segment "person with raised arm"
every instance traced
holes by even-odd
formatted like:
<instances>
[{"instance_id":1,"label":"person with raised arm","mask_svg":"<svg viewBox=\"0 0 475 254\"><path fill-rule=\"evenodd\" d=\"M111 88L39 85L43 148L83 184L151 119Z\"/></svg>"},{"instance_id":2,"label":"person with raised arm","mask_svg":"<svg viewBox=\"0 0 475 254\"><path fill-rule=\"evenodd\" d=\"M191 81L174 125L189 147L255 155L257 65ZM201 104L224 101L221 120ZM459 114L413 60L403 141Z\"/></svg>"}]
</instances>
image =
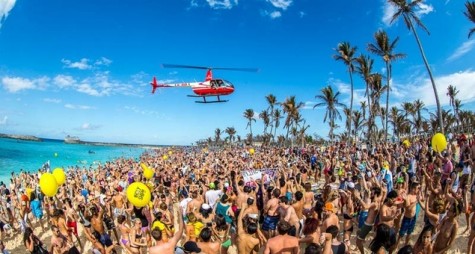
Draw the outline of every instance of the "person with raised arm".
<instances>
[{"instance_id":1,"label":"person with raised arm","mask_svg":"<svg viewBox=\"0 0 475 254\"><path fill-rule=\"evenodd\" d=\"M156 242L155 246L150 247L149 250L149 254L174 254L175 252L175 246L176 248L178 242L182 236L183 235L184 227L183 217L181 211L181 209L176 209L177 216L178 220L178 229L175 233L172 238L170 238L167 242L163 241L161 233L162 232L158 229L154 229L151 233L152 237Z\"/></svg>"}]
</instances>

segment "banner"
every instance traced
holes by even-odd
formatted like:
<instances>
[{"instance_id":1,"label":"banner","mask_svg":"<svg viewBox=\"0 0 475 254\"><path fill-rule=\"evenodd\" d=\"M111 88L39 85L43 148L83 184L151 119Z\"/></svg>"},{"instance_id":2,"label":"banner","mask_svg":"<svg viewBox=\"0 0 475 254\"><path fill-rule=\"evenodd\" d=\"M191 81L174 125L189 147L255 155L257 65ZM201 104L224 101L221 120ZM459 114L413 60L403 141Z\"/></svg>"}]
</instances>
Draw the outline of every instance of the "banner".
<instances>
[{"instance_id":1,"label":"banner","mask_svg":"<svg viewBox=\"0 0 475 254\"><path fill-rule=\"evenodd\" d=\"M262 179L263 183L268 183L273 179L275 178L275 169L251 169L249 170L245 170L241 171L242 175L244 179L244 182L249 182L253 180L257 180Z\"/></svg>"}]
</instances>

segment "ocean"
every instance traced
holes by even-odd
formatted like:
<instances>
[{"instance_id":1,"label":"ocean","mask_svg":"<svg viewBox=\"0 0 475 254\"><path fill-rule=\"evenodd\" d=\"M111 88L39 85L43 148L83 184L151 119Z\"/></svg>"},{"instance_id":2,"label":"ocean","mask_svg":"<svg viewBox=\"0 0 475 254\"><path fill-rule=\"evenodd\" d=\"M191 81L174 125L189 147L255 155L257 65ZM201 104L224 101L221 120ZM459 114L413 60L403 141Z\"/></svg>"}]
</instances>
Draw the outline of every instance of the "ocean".
<instances>
[{"instance_id":1,"label":"ocean","mask_svg":"<svg viewBox=\"0 0 475 254\"><path fill-rule=\"evenodd\" d=\"M0 180L9 183L9 179L11 172L29 171L37 171L45 163L49 161L51 169L58 167L76 166L76 165L95 168L98 162L103 163L121 157L138 159L139 157L146 149L137 147L119 146L103 146L83 144L67 144L62 140L43 139L42 142L20 140L4 138L0 138Z\"/></svg>"}]
</instances>

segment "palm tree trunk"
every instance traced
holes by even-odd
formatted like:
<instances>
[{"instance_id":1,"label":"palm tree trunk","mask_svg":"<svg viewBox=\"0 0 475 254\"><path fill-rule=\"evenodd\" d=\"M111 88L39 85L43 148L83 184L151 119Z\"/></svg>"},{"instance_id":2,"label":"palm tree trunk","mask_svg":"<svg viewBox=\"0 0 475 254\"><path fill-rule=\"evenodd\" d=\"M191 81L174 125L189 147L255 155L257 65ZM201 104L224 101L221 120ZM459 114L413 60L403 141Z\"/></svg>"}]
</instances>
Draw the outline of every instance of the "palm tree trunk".
<instances>
[{"instance_id":1,"label":"palm tree trunk","mask_svg":"<svg viewBox=\"0 0 475 254\"><path fill-rule=\"evenodd\" d=\"M352 124L352 119L353 97L354 88L353 86L352 69L350 64L348 67L348 69L350 77L351 88L350 107L349 121L350 125L349 123L348 137L351 137Z\"/></svg>"},{"instance_id":2,"label":"palm tree trunk","mask_svg":"<svg viewBox=\"0 0 475 254\"><path fill-rule=\"evenodd\" d=\"M387 77L387 87L386 106L385 125L384 123L385 131L385 142L387 142L388 130L388 124L389 106L390 88L390 83L392 72L392 67L390 62L388 61L386 61Z\"/></svg>"},{"instance_id":3,"label":"palm tree trunk","mask_svg":"<svg viewBox=\"0 0 475 254\"><path fill-rule=\"evenodd\" d=\"M416 41L418 45L425 65L429 75L434 92L435 97L436 101L439 126L441 130L441 133L445 133L444 128L444 123L443 123L441 107L439 99L436 85L431 71L423 49L420 40L411 20L409 16L404 15L405 19L410 21L409 22L410 26L415 36Z\"/></svg>"}]
</instances>

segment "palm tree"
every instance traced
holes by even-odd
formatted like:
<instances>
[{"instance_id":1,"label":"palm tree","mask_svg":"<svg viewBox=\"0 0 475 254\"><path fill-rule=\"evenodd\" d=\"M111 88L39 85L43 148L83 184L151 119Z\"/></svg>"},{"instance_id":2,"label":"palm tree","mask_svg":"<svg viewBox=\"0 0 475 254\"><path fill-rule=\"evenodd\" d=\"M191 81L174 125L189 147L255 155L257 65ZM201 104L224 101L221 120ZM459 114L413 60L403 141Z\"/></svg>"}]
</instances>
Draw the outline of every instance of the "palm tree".
<instances>
[{"instance_id":1,"label":"palm tree","mask_svg":"<svg viewBox=\"0 0 475 254\"><path fill-rule=\"evenodd\" d=\"M263 110L260 114L259 112L259 118L263 121L264 125L263 135L265 136L267 132L267 129L270 124L270 116L267 110Z\"/></svg>"},{"instance_id":2,"label":"palm tree","mask_svg":"<svg viewBox=\"0 0 475 254\"><path fill-rule=\"evenodd\" d=\"M281 104L283 110L287 115L286 120L285 118L284 128L287 128L287 132L286 137L287 139L291 127L293 127L295 120L297 117L299 113L300 108L301 108L305 105L301 102L297 103L296 100L295 96L290 96L282 103Z\"/></svg>"},{"instance_id":3,"label":"palm tree","mask_svg":"<svg viewBox=\"0 0 475 254\"><path fill-rule=\"evenodd\" d=\"M369 118L367 128L368 126L368 132L367 134L368 140L372 137L373 128L375 132L377 129L377 125L375 124L375 120L377 115L381 116L382 114L381 110L380 101L381 96L385 91L387 87L382 85L382 75L378 73L373 73L370 78L371 96L372 106L369 110Z\"/></svg>"},{"instance_id":4,"label":"palm tree","mask_svg":"<svg viewBox=\"0 0 475 254\"><path fill-rule=\"evenodd\" d=\"M365 122L361 112L356 110L354 111L353 112L353 119L352 117L354 128L354 133L355 141L358 136L358 134L359 130L363 127L364 123Z\"/></svg>"},{"instance_id":5,"label":"palm tree","mask_svg":"<svg viewBox=\"0 0 475 254\"><path fill-rule=\"evenodd\" d=\"M425 31L429 33L427 29L416 14L415 9L423 0L413 0L409 2L405 0L387 0L392 4L398 9L391 19L391 24L402 15L408 29L412 31L414 35L420 51L422 57L430 78L436 100L439 125L441 132L444 133L444 123L442 117L442 113L436 85L428 62L425 55L423 48L417 33L413 24L414 22Z\"/></svg>"},{"instance_id":6,"label":"palm tree","mask_svg":"<svg viewBox=\"0 0 475 254\"><path fill-rule=\"evenodd\" d=\"M216 128L215 133L215 142L217 146L220 142L221 138L220 139L222 132L219 128Z\"/></svg>"},{"instance_id":7,"label":"palm tree","mask_svg":"<svg viewBox=\"0 0 475 254\"><path fill-rule=\"evenodd\" d=\"M324 118L324 124L329 118L329 124L330 128L329 135L330 139L333 139L333 129L336 127L335 122L335 118L341 119L341 115L338 108L345 108L345 105L339 102L338 99L340 92L335 93L330 85L323 88L320 95L316 95L315 98L319 100L319 102L313 108L324 106L326 110Z\"/></svg>"},{"instance_id":8,"label":"palm tree","mask_svg":"<svg viewBox=\"0 0 475 254\"><path fill-rule=\"evenodd\" d=\"M366 101L361 101L360 104L361 109L362 113L362 117L364 121L366 118L366 108L367 106ZM369 99L369 96L368 97Z\"/></svg>"},{"instance_id":9,"label":"palm tree","mask_svg":"<svg viewBox=\"0 0 475 254\"><path fill-rule=\"evenodd\" d=\"M395 53L393 52L400 37L398 37L392 42L385 31L381 30L375 33L374 38L377 44L371 44L373 43L368 44L368 51L381 57L386 65L386 73L387 85L386 83L387 89L386 104L385 111L388 112L389 108L389 104L390 84L392 73L392 67L391 62L402 58L406 55L399 53ZM385 140L387 140L388 118L387 113L385 119L385 124L382 125L385 126Z\"/></svg>"},{"instance_id":10,"label":"palm tree","mask_svg":"<svg viewBox=\"0 0 475 254\"><path fill-rule=\"evenodd\" d=\"M447 94L445 95L449 96L449 104L451 105L455 113L455 98L456 96L459 92L455 86L451 85L449 85L447 89Z\"/></svg>"},{"instance_id":11,"label":"palm tree","mask_svg":"<svg viewBox=\"0 0 475 254\"><path fill-rule=\"evenodd\" d=\"M276 104L277 106L277 101L276 97L272 94L270 94L265 97L267 102L269 105L267 111L268 109L268 114L272 119L271 124L270 122L270 127L271 127L270 131L271 135L273 133L273 129L275 120L273 117L274 117L274 108Z\"/></svg>"},{"instance_id":12,"label":"palm tree","mask_svg":"<svg viewBox=\"0 0 475 254\"><path fill-rule=\"evenodd\" d=\"M342 42L344 43L339 43L337 49L336 48L337 54L332 57L337 61L341 61L347 66L350 77L351 90L350 99L350 112L352 112L353 106L353 92L354 88L353 83L353 79L352 75L355 70L354 63L357 60L354 56L356 52L356 47L352 47L348 42ZM351 124L350 126L349 133L351 133ZM350 121L348 122L351 122L351 113L350 116Z\"/></svg>"},{"instance_id":13,"label":"palm tree","mask_svg":"<svg viewBox=\"0 0 475 254\"><path fill-rule=\"evenodd\" d=\"M421 112L424 109L425 105L423 101L419 99L413 102L412 109L415 115L414 123L416 130L416 135L419 134L419 130L422 128L423 120Z\"/></svg>"},{"instance_id":14,"label":"palm tree","mask_svg":"<svg viewBox=\"0 0 475 254\"><path fill-rule=\"evenodd\" d=\"M345 127L347 130L350 136L352 134L348 131L353 128L350 127L351 124L352 126L352 117L349 116L352 114L352 111L349 110L349 108L345 108L344 107L343 112L346 118Z\"/></svg>"},{"instance_id":15,"label":"palm tree","mask_svg":"<svg viewBox=\"0 0 475 254\"><path fill-rule=\"evenodd\" d=\"M227 134L231 144L232 146L232 144L235 139L235 137L236 131L234 127L227 127L225 131L226 135Z\"/></svg>"},{"instance_id":16,"label":"palm tree","mask_svg":"<svg viewBox=\"0 0 475 254\"><path fill-rule=\"evenodd\" d=\"M247 130L248 126L250 131L251 142L252 144L252 124L253 120L255 123L256 119L254 119L254 117L255 114L253 109L246 109L243 115L248 121L246 128Z\"/></svg>"},{"instance_id":17,"label":"palm tree","mask_svg":"<svg viewBox=\"0 0 475 254\"><path fill-rule=\"evenodd\" d=\"M282 115L282 111L278 108L274 110L273 118L274 120L274 128L275 126L273 136L274 138L276 135L277 128L280 126L280 121L283 117Z\"/></svg>"},{"instance_id":18,"label":"palm tree","mask_svg":"<svg viewBox=\"0 0 475 254\"><path fill-rule=\"evenodd\" d=\"M363 111L363 118L366 119L366 106L368 106L369 110L369 118L368 116L369 121L367 122L371 123L372 121L371 108L371 98L370 98L372 93L371 86L371 79L372 69L374 61L373 59L366 55L360 55L356 60L358 64L357 68L356 66L356 71L360 74L366 85L365 95L367 98L367 104L360 101L360 105ZM371 130L369 128L368 130L368 136L370 136L370 134Z\"/></svg>"},{"instance_id":19,"label":"palm tree","mask_svg":"<svg viewBox=\"0 0 475 254\"><path fill-rule=\"evenodd\" d=\"M468 0L465 4L467 10L464 13L468 19L474 23L475 23L475 1L469 2ZM470 29L468 36L470 39L471 35L475 32L475 27Z\"/></svg>"}]
</instances>

